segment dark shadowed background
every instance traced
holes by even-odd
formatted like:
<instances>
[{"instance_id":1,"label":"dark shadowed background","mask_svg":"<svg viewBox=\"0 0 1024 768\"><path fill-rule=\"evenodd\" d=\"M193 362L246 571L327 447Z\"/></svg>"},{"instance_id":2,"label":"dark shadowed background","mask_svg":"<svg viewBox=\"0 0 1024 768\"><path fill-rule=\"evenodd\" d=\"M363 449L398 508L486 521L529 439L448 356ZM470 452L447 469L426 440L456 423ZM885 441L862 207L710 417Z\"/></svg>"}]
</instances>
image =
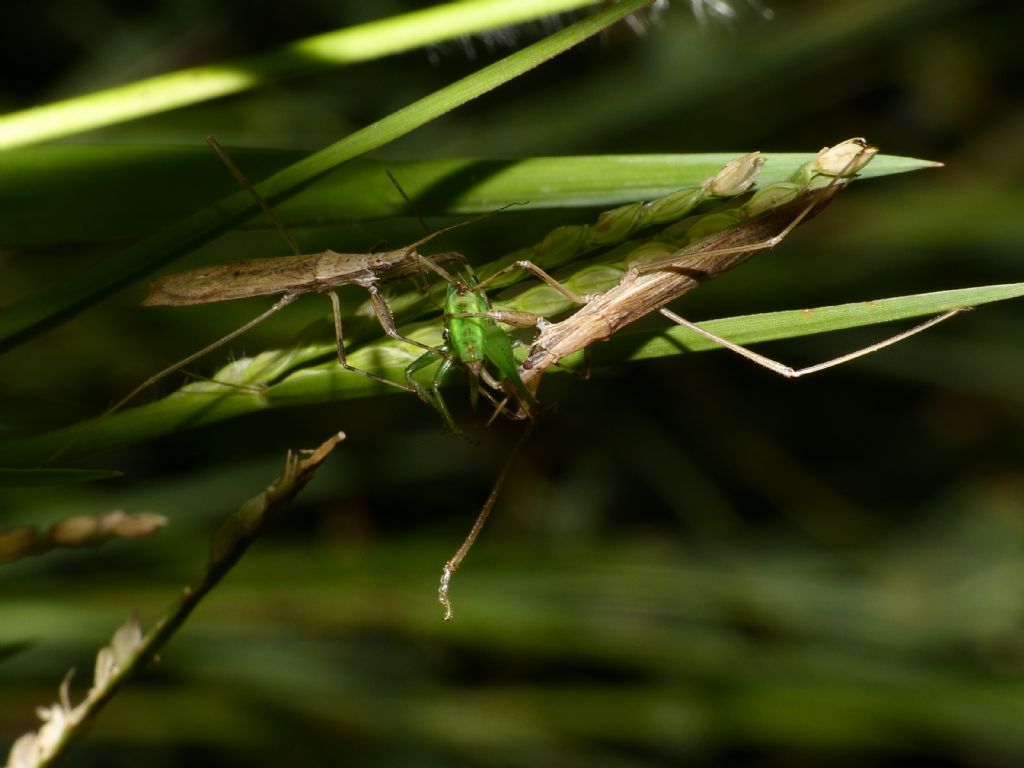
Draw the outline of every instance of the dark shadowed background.
<instances>
[{"instance_id":1,"label":"dark shadowed background","mask_svg":"<svg viewBox=\"0 0 1024 768\"><path fill-rule=\"evenodd\" d=\"M724 351L597 369L591 379L549 376L541 398L554 406L529 443L483 536L454 582L455 621L442 624L435 594L440 567L464 537L521 425L472 426L475 446L444 432L438 416L411 397L398 395L256 414L96 456L91 465L125 469L125 478L83 486L0 490L0 526L38 524L114 508L165 513L171 524L152 539L47 555L0 568L0 644L32 643L0 664L0 743L36 726L34 707L52 701L66 669L78 667L77 695L86 688L95 652L133 611L146 627L202 568L209 530L274 477L287 449L314 446L337 428L349 435L281 525L272 529L168 645L160 662L120 694L67 764L75 766L179 765L204 759L220 765L756 766L1018 766L1024 759L1024 309L1009 302L981 308L889 350L810 379L788 382ZM740 3L736 21L697 26L687 3L676 2L642 35L622 26L385 148L381 160L612 153L811 151L852 136L866 136L886 153L942 160L945 168L857 184L782 246L680 301L675 309L694 320L1021 280L1024 219L1023 5L1016 2L888 0L830 3L777 0L772 21ZM9 111L178 68L264 50L302 36L408 10L404 2L250 4L75 1L11 6L0 29L0 110ZM65 143L200 145L209 133L228 146L317 149L543 35L549 27L532 23L512 34L453 43L261 88L251 93L73 137ZM0 414L10 435L95 415L148 375L243 322L266 302L177 310L141 309L139 284L4 356ZM595 211L570 210L524 220L508 213L459 233L459 246L479 262L532 243L557 224L589 221ZM3 247L0 298L11 302L95 253ZM809 364L877 340L897 328L875 327L758 348L791 364ZM232 345L235 355L286 342L329 307L310 297ZM381 233L368 225L364 242L332 243L338 249L370 248ZM473 424L462 389L452 389L458 419ZM207 374L231 354L220 351L195 370ZM317 248L329 232L296 233ZM246 234L273 250L275 234Z\"/></svg>"}]
</instances>

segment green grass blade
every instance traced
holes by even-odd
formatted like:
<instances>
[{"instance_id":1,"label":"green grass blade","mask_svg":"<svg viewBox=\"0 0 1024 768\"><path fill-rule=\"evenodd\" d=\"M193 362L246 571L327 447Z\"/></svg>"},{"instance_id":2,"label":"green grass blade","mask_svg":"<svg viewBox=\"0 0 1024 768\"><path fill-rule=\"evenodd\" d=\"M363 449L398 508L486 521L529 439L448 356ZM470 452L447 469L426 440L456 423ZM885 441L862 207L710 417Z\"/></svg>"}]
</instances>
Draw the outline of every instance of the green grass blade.
<instances>
[{"instance_id":1,"label":"green grass blade","mask_svg":"<svg viewBox=\"0 0 1024 768\"><path fill-rule=\"evenodd\" d=\"M94 426L79 425L0 445L0 463L11 465L39 463L73 440L63 458L80 456L263 409L328 402L396 391L340 368L334 360L298 370L260 392L205 383L190 385L162 400L121 412ZM975 306L1024 296L1024 282L920 294L827 307L731 317L700 323L704 328L742 345L847 329L938 314L958 307ZM595 347L594 364L605 365L722 348L684 328L675 327L655 332L625 333ZM370 344L349 356L352 364L399 381L406 367L420 351L389 340ZM276 370L263 364L276 353L265 353L256 358L232 363L239 370ZM439 343L436 323L411 334L424 342ZM305 349L307 360L333 353L333 343ZM565 360L567 366L579 361L577 354ZM649 337L638 344L638 336Z\"/></svg>"},{"instance_id":2,"label":"green grass blade","mask_svg":"<svg viewBox=\"0 0 1024 768\"><path fill-rule=\"evenodd\" d=\"M453 109L503 84L572 47L647 4L646 0L624 0L419 100L280 171L256 186L262 197L272 203L344 162L378 148ZM5 351L59 321L76 313L105 295L120 288L207 241L248 217L257 205L245 190L240 191L125 249L94 266L88 274L66 279L0 312L0 352Z\"/></svg>"},{"instance_id":3,"label":"green grass blade","mask_svg":"<svg viewBox=\"0 0 1024 768\"><path fill-rule=\"evenodd\" d=\"M267 82L366 61L463 36L474 34L591 4L596 0L475 0L471 2L455 2L317 35L278 48L268 53L222 63L185 69L5 115L0 124L0 145L6 149L73 134L253 89Z\"/></svg>"},{"instance_id":4,"label":"green grass blade","mask_svg":"<svg viewBox=\"0 0 1024 768\"><path fill-rule=\"evenodd\" d=\"M939 314L956 308L974 307L1024 296L1024 282L950 290L807 309L772 312L700 322L702 328L742 345L799 337ZM630 361L722 348L709 340L685 328L676 326L659 332L638 346L635 334L625 333L621 338L627 340L633 336L629 354L621 358ZM614 346L618 343L614 338L608 344L611 356L615 356Z\"/></svg>"},{"instance_id":5,"label":"green grass blade","mask_svg":"<svg viewBox=\"0 0 1024 768\"><path fill-rule=\"evenodd\" d=\"M637 200L654 199L712 176L725 161L744 153L536 157L517 159L456 158L392 163L361 157L334 169L274 208L287 228L406 215L407 207L384 172L390 169L424 216L485 213L512 203L523 203L516 210L564 207L609 207ZM0 208L23 212L0 220L0 244L9 247L47 247L118 242L142 237L237 190L237 185L208 147L157 146L57 146L6 151L0 157ZM251 178L265 178L307 157L304 153L286 150L227 149L232 159ZM781 180L810 158L812 153L764 153L768 161L762 173L762 185ZM931 161L882 155L864 170L864 179L937 166ZM271 226L259 215L245 225L263 228Z\"/></svg>"}]
</instances>

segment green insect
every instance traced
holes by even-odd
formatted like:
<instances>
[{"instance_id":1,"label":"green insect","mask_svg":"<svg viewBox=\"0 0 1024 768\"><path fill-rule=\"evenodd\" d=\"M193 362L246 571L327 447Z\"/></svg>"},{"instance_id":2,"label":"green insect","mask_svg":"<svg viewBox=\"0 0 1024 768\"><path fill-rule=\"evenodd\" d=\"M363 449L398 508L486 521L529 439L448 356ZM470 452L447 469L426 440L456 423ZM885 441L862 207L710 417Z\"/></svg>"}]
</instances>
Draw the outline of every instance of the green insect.
<instances>
[{"instance_id":1,"label":"green insect","mask_svg":"<svg viewBox=\"0 0 1024 768\"><path fill-rule=\"evenodd\" d=\"M517 418L533 418L540 406L533 394L521 380L511 338L498 321L513 325L536 326L536 317L524 313L495 311L473 274L466 281L456 280L448 286L444 308L444 345L441 349L425 352L405 369L407 383L441 414L449 428L456 434L463 434L455 422L440 391L440 385L453 366L463 367L468 372L471 404L475 409L481 392L496 406L496 413L503 412ZM434 364L439 360L440 364L428 388L414 377L418 372ZM516 403L516 411L510 411L506 406L509 398Z\"/></svg>"}]
</instances>

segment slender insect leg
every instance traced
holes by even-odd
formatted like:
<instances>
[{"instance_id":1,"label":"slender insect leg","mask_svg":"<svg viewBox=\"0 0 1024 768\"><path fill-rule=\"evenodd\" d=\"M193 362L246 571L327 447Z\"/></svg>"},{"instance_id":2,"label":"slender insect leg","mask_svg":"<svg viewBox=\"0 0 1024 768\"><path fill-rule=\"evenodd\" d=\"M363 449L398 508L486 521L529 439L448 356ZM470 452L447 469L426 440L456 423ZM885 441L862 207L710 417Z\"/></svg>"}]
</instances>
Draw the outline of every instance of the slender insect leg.
<instances>
[{"instance_id":1,"label":"slender insect leg","mask_svg":"<svg viewBox=\"0 0 1024 768\"><path fill-rule=\"evenodd\" d=\"M481 389L483 395L496 409L494 413L488 419L485 426L490 426L498 414L502 414L513 420L523 420L524 416L520 416L518 412L513 412L507 408L507 404L512 396L506 395L499 401L496 395L487 389ZM500 382L496 391L504 395L504 390L500 389Z\"/></svg>"},{"instance_id":2,"label":"slender insect leg","mask_svg":"<svg viewBox=\"0 0 1024 768\"><path fill-rule=\"evenodd\" d=\"M838 172L833 174L829 182L818 190L818 194L777 234L760 242L720 248L714 251L715 255L726 255L732 253L742 253L770 249L778 245L802 222L810 215L815 208L835 195L843 186L854 178L863 157L873 154L877 149L862 143L862 150L853 156ZM669 268L677 262L678 258L670 257L665 259L644 263L635 268L637 273L644 273Z\"/></svg>"},{"instance_id":3,"label":"slender insect leg","mask_svg":"<svg viewBox=\"0 0 1024 768\"><path fill-rule=\"evenodd\" d=\"M727 255L731 253L743 253L771 249L781 243L810 213L820 202L820 197L813 200L796 215L793 220L788 223L784 229L777 234L760 242L720 248L713 251L713 255ZM666 258L637 265L633 268L637 274L669 269L679 261L679 256ZM823 193L833 188L835 180L826 187L822 188Z\"/></svg>"},{"instance_id":4,"label":"slender insect leg","mask_svg":"<svg viewBox=\"0 0 1024 768\"><path fill-rule=\"evenodd\" d=\"M423 401L435 408L445 420L447 426L455 435L465 437L463 432L456 423L441 392L441 384L446 375L456 363L453 358L443 357L436 351L430 351L413 361L405 370L406 382L414 389ZM419 371L437 362L441 359L441 364L435 374L429 390L417 381L414 376ZM489 402L498 407L499 411L514 418L515 414L503 407L509 398L500 401L486 388L479 390ZM500 393L504 393L501 384L485 369L481 369L480 376L487 386Z\"/></svg>"},{"instance_id":5,"label":"slender insect leg","mask_svg":"<svg viewBox=\"0 0 1024 768\"><path fill-rule=\"evenodd\" d=\"M501 323L519 328L538 328L543 329L548 322L542 315L526 312L493 309L479 312L454 312L446 314L446 318L487 318Z\"/></svg>"},{"instance_id":6,"label":"slender insect leg","mask_svg":"<svg viewBox=\"0 0 1024 768\"><path fill-rule=\"evenodd\" d=\"M406 380L410 387L420 387L415 379L415 374L442 359L442 357L434 351L426 352L407 366L404 373L405 373Z\"/></svg>"},{"instance_id":7,"label":"slender insect leg","mask_svg":"<svg viewBox=\"0 0 1024 768\"><path fill-rule=\"evenodd\" d=\"M171 374L203 357L248 331L279 311L299 297L299 293L287 293L266 310L259 315L238 328L194 353L155 374L147 379L121 400L109 409L105 416L116 411L145 389Z\"/></svg>"},{"instance_id":8,"label":"slender insect leg","mask_svg":"<svg viewBox=\"0 0 1024 768\"><path fill-rule=\"evenodd\" d=\"M167 376L187 366L236 338L265 320L295 300L301 294L287 293L264 312L235 330L188 356L152 375L96 418L84 426L82 431L75 435L55 452L44 460L43 465L49 464L65 453L70 447L88 435L96 426L119 410L144 390L160 381Z\"/></svg>"},{"instance_id":9,"label":"slender insect leg","mask_svg":"<svg viewBox=\"0 0 1024 768\"><path fill-rule=\"evenodd\" d=\"M449 358L444 358L441 363L433 378L431 385L432 400L437 408L441 413L449 429L456 435L466 437L455 422L447 406L447 404L441 392L441 383L446 375L454 364L453 360Z\"/></svg>"},{"instance_id":10,"label":"slender insect leg","mask_svg":"<svg viewBox=\"0 0 1024 768\"><path fill-rule=\"evenodd\" d=\"M787 378L797 378L824 370L872 353L902 341L971 308L961 307L950 310L896 335L882 341L826 361L800 369L795 369L759 354L749 349L707 331L667 309L660 309L661 314L676 323L763 367Z\"/></svg>"},{"instance_id":11,"label":"slender insect leg","mask_svg":"<svg viewBox=\"0 0 1024 768\"><path fill-rule=\"evenodd\" d=\"M406 386L369 371L352 366L347 361L343 338L342 315L340 301L335 291L331 291L327 293L331 300L335 328L337 356L339 363L343 368L384 384L409 392L417 393L416 388Z\"/></svg>"},{"instance_id":12,"label":"slender insect leg","mask_svg":"<svg viewBox=\"0 0 1024 768\"><path fill-rule=\"evenodd\" d=\"M443 619L447 621L452 618L453 612L449 596L451 580L471 548L482 529L507 480L512 467L530 435L532 434L535 424L531 421L524 430L508 457L490 493L465 540L450 560L444 564L438 592L438 599L444 609Z\"/></svg>"},{"instance_id":13,"label":"slender insect leg","mask_svg":"<svg viewBox=\"0 0 1024 768\"><path fill-rule=\"evenodd\" d=\"M440 384L447 373L454 364L453 359L444 357L434 350L425 353L407 366L405 373L407 383L424 402L432 406L443 418L449 429L456 435L464 436L455 422L440 391ZM439 359L441 363L436 372L429 389L418 382L415 378L416 373L438 362Z\"/></svg>"},{"instance_id":14,"label":"slender insect leg","mask_svg":"<svg viewBox=\"0 0 1024 768\"><path fill-rule=\"evenodd\" d=\"M420 348L424 350L436 353L443 357L448 357L443 351L414 339L402 335L397 329L394 318L389 306L375 285L370 285L368 289L374 310L380 324L387 335L392 338Z\"/></svg>"},{"instance_id":15,"label":"slender insect leg","mask_svg":"<svg viewBox=\"0 0 1024 768\"><path fill-rule=\"evenodd\" d=\"M513 420L533 420L532 411L519 395L514 386L507 382L502 382L497 379L485 369L481 369L480 376L488 388L504 396L500 401L486 389L482 390L487 398L495 408L485 425L490 427L500 413ZM513 411L508 408L509 399L515 399L519 406L517 410Z\"/></svg>"},{"instance_id":16,"label":"slender insect leg","mask_svg":"<svg viewBox=\"0 0 1024 768\"><path fill-rule=\"evenodd\" d=\"M820 200L815 199L799 212L793 220L778 234L759 242L716 249L712 253L716 255L727 255L733 253L744 253L765 250L773 248L782 242L811 211L819 204ZM637 265L633 268L637 274L670 269L680 260L679 256L648 262Z\"/></svg>"},{"instance_id":17,"label":"slender insect leg","mask_svg":"<svg viewBox=\"0 0 1024 768\"><path fill-rule=\"evenodd\" d=\"M501 269L478 283L473 289L481 289L498 278L513 271L528 271L553 288L570 301L579 304L586 304L593 298L588 295L579 295L553 277L539 266L528 260L519 260Z\"/></svg>"},{"instance_id":18,"label":"slender insect leg","mask_svg":"<svg viewBox=\"0 0 1024 768\"><path fill-rule=\"evenodd\" d=\"M423 255L418 252L414 246L409 246L406 250L406 254L422 266L425 271L434 273L441 277L444 281L452 285L463 286L464 282L459 279L443 268L432 258ZM453 251L439 254L447 259L454 258L465 261L465 257L461 254Z\"/></svg>"},{"instance_id":19,"label":"slender insect leg","mask_svg":"<svg viewBox=\"0 0 1024 768\"><path fill-rule=\"evenodd\" d=\"M532 273L573 303L587 304L593 297L576 293L550 275L534 263L526 260L521 260L509 265L473 286L471 290L482 291L488 283L510 272L524 270ZM489 310L484 312L450 313L449 317L463 318L474 317L482 317L520 328L536 327L542 329L548 321L543 316L533 313L505 310Z\"/></svg>"}]
</instances>

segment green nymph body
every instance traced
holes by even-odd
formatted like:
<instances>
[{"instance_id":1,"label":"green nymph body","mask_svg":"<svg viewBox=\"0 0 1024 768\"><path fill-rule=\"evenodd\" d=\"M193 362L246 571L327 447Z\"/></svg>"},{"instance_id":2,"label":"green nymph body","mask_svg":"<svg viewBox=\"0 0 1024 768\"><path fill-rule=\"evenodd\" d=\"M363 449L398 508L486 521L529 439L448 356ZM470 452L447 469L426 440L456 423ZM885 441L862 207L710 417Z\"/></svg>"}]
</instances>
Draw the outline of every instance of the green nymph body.
<instances>
[{"instance_id":1,"label":"green nymph body","mask_svg":"<svg viewBox=\"0 0 1024 768\"><path fill-rule=\"evenodd\" d=\"M444 308L445 328L445 345L442 350L425 353L406 368L406 379L419 393L439 411L453 432L460 433L440 392L440 383L453 365L460 365L469 372L471 404L475 407L479 396L481 379L495 395L488 394L489 399L497 403L496 395L503 400L510 397L518 403L520 413L530 416L538 405L532 394L521 381L511 339L505 330L488 314L493 311L485 292L476 289L476 278L471 278L465 284L454 283L449 285ZM435 363L439 358L441 362L429 390L413 378L415 373Z\"/></svg>"}]
</instances>

